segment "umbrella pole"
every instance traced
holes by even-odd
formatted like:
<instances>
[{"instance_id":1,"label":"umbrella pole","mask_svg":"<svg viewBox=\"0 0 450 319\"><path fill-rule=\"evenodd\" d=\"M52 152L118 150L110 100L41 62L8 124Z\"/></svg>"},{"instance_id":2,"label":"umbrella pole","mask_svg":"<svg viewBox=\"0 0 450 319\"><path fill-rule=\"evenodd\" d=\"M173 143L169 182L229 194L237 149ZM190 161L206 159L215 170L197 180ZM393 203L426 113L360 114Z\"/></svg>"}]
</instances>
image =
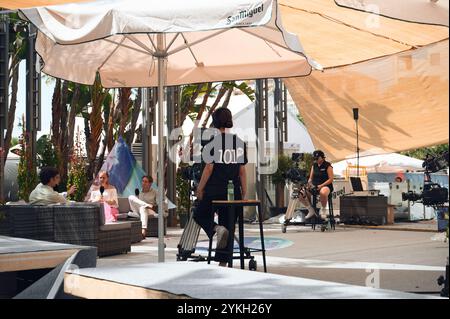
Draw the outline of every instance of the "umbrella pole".
<instances>
[{"instance_id":1,"label":"umbrella pole","mask_svg":"<svg viewBox=\"0 0 450 319\"><path fill-rule=\"evenodd\" d=\"M163 130L164 120L163 116L164 84L164 56L160 53L164 51L163 40L163 34L157 34L158 60L158 174L157 178L158 186L158 262L164 262L165 257L164 252L164 180L164 143Z\"/></svg>"}]
</instances>

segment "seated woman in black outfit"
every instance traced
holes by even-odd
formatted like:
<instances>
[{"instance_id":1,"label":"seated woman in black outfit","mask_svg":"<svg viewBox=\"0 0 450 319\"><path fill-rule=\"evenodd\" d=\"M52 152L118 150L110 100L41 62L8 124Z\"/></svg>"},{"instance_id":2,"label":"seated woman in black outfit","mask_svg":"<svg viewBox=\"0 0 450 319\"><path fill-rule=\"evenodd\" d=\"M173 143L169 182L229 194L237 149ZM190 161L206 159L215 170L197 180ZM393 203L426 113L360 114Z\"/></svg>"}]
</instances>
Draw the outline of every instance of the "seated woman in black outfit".
<instances>
[{"instance_id":1,"label":"seated woman in black outfit","mask_svg":"<svg viewBox=\"0 0 450 319\"><path fill-rule=\"evenodd\" d=\"M311 169L309 177L308 184L312 187L316 188L319 193L320 198L320 202L322 207L321 215L326 215L325 209L328 201L328 196L333 190L333 186L332 182L334 177L332 164L326 161L325 160L325 154L321 150L317 150L313 152L314 163ZM309 212L305 218L308 219L316 215L313 209L311 209L311 205L308 197L311 194L303 194L304 196L299 198L302 203L308 208Z\"/></svg>"}]
</instances>

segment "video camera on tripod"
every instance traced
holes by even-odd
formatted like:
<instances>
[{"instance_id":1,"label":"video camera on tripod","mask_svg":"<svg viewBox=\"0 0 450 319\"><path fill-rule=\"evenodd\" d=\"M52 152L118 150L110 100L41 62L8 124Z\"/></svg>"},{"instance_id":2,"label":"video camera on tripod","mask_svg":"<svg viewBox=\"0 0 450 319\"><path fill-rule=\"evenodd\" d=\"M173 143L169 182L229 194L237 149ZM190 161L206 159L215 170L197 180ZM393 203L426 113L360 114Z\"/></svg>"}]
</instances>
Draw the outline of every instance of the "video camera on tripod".
<instances>
[{"instance_id":1,"label":"video camera on tripod","mask_svg":"<svg viewBox=\"0 0 450 319\"><path fill-rule=\"evenodd\" d=\"M190 153L189 160L194 163L192 165L181 168L181 175L183 179L192 182L192 189L195 193L196 188L200 181L205 164L206 166L203 156L203 148L213 139L215 135L219 134L217 129L207 128L197 128L194 132L194 138L193 143L190 149Z\"/></svg>"},{"instance_id":2,"label":"video camera on tripod","mask_svg":"<svg viewBox=\"0 0 450 319\"><path fill-rule=\"evenodd\" d=\"M304 160L304 154L302 153L293 153L292 155L292 159L295 163L294 167L289 168L285 174L284 175L285 179L286 179L295 184L306 184L307 182L307 175L306 170L300 168L300 162Z\"/></svg>"},{"instance_id":3,"label":"video camera on tripod","mask_svg":"<svg viewBox=\"0 0 450 319\"><path fill-rule=\"evenodd\" d=\"M293 153L291 159L295 163L293 167L289 168L284 175L284 178L293 184L292 192L289 198L294 199L298 198L301 191L307 183L307 174L306 170L300 168L300 162L304 160L304 153Z\"/></svg>"},{"instance_id":4,"label":"video camera on tripod","mask_svg":"<svg viewBox=\"0 0 450 319\"><path fill-rule=\"evenodd\" d=\"M188 181L192 181L195 188L198 184L199 184L203 170L202 163L194 163L193 165L184 167L181 167L181 175L183 179Z\"/></svg>"},{"instance_id":5,"label":"video camera on tripod","mask_svg":"<svg viewBox=\"0 0 450 319\"><path fill-rule=\"evenodd\" d=\"M424 185L422 193L417 193L413 191L410 191L402 193L402 201L422 202L426 206L430 206L434 208L438 208L442 206L449 201L448 189L437 184L432 182L430 174L437 172L449 166L449 152L447 151L439 156L434 156L428 153L422 165L425 169L424 175Z\"/></svg>"}]
</instances>

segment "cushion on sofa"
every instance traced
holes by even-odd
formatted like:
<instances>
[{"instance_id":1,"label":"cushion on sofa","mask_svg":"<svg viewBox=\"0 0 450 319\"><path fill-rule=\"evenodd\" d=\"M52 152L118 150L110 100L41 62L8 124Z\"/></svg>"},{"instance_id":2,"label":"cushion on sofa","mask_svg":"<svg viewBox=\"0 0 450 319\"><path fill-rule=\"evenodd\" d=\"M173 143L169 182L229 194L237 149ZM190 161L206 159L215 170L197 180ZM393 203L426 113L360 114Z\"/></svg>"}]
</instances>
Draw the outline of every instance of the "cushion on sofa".
<instances>
[{"instance_id":1,"label":"cushion on sofa","mask_svg":"<svg viewBox=\"0 0 450 319\"><path fill-rule=\"evenodd\" d=\"M90 208L94 207L95 208L99 208L98 213L99 211L99 225L104 225L105 223L104 205L100 203L84 202L74 202L70 201L65 204L52 205L55 207L63 207L70 210L71 207L77 207L77 208L82 210L83 206L85 208Z\"/></svg>"},{"instance_id":2,"label":"cushion on sofa","mask_svg":"<svg viewBox=\"0 0 450 319\"><path fill-rule=\"evenodd\" d=\"M132 210L131 209L128 198L126 197L118 197L119 214L126 213L127 213Z\"/></svg>"},{"instance_id":3,"label":"cushion on sofa","mask_svg":"<svg viewBox=\"0 0 450 319\"><path fill-rule=\"evenodd\" d=\"M107 231L116 230L127 229L131 229L131 223L129 222L123 221L117 221L119 222L107 223L104 225L100 226L100 231Z\"/></svg>"}]
</instances>

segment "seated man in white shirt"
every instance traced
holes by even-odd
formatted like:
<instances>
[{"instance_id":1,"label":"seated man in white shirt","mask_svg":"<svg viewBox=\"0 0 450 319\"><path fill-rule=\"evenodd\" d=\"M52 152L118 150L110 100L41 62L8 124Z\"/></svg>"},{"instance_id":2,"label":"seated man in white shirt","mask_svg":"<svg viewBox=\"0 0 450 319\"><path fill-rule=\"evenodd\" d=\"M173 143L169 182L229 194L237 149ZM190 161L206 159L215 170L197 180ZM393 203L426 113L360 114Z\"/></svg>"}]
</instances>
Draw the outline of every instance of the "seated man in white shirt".
<instances>
[{"instance_id":1,"label":"seated man in white shirt","mask_svg":"<svg viewBox=\"0 0 450 319\"><path fill-rule=\"evenodd\" d=\"M150 176L144 176L142 179L142 191L136 196L131 194L128 198L132 212L127 215L134 217L140 218L142 223L142 235L145 239L146 236L148 220L149 216L157 217L159 215L156 213L157 209L157 198L158 192L154 189L150 188L153 182L153 178Z\"/></svg>"},{"instance_id":2,"label":"seated man in white shirt","mask_svg":"<svg viewBox=\"0 0 450 319\"><path fill-rule=\"evenodd\" d=\"M41 183L37 185L35 189L30 193L29 200L30 205L46 205L62 203L67 203L66 196L72 194L76 191L76 186L71 186L67 193L57 193L54 189L60 182L60 177L59 173L57 169L53 167L43 167L40 172L39 176Z\"/></svg>"}]
</instances>

